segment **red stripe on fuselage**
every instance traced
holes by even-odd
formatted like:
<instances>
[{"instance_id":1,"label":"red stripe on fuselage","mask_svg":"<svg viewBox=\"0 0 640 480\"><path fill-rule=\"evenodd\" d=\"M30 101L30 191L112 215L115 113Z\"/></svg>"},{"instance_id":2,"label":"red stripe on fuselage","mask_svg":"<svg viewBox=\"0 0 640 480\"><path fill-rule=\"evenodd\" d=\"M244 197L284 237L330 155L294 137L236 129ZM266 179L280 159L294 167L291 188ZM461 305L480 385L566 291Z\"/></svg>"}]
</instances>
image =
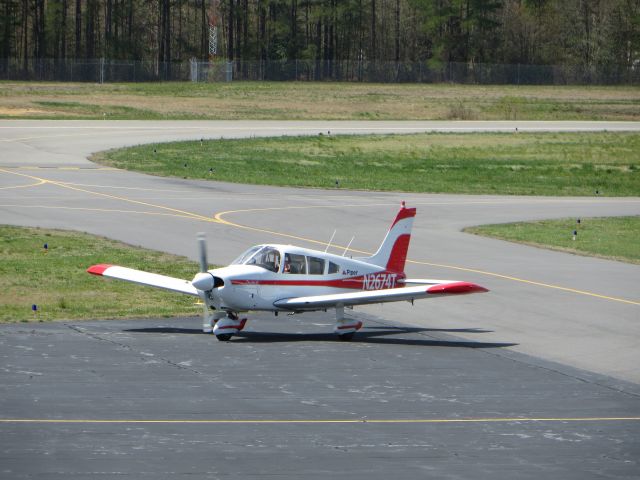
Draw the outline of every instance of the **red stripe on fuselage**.
<instances>
[{"instance_id":1,"label":"red stripe on fuselage","mask_svg":"<svg viewBox=\"0 0 640 480\"><path fill-rule=\"evenodd\" d=\"M343 279L331 280L248 280L233 280L230 282L234 285L255 285L284 286L300 286L323 287L348 288L361 289L363 284L363 276Z\"/></svg>"},{"instance_id":2,"label":"red stripe on fuselage","mask_svg":"<svg viewBox=\"0 0 640 480\"><path fill-rule=\"evenodd\" d=\"M393 275L394 282L378 282L381 286L380 290L383 289L395 288L404 286L404 275L391 272L381 271L361 276L330 280L310 280L306 279L266 280L236 279L231 281L231 285L281 286L296 286L319 287L325 287L362 290L368 285L372 284L371 279L380 276L388 276ZM370 291L373 288L365 288ZM366 276L368 280L364 280Z\"/></svg>"}]
</instances>

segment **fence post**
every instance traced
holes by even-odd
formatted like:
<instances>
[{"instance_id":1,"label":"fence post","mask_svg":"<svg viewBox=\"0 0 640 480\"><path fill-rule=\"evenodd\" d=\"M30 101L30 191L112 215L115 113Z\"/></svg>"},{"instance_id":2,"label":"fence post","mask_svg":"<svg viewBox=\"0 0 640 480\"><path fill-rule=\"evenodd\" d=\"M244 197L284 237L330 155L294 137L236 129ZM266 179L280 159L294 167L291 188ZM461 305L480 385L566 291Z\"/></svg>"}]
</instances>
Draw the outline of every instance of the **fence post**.
<instances>
[{"instance_id":1,"label":"fence post","mask_svg":"<svg viewBox=\"0 0 640 480\"><path fill-rule=\"evenodd\" d=\"M101 59L100 57L100 78L99 83L102 84L104 83L104 68L105 60L103 56Z\"/></svg>"},{"instance_id":2,"label":"fence post","mask_svg":"<svg viewBox=\"0 0 640 480\"><path fill-rule=\"evenodd\" d=\"M196 82L198 81L197 76L197 68L198 68L194 58L192 57L190 60L190 76L191 82Z\"/></svg>"},{"instance_id":3,"label":"fence post","mask_svg":"<svg viewBox=\"0 0 640 480\"><path fill-rule=\"evenodd\" d=\"M226 76L225 80L226 82L230 82L232 81L233 71L233 62L229 61L226 64Z\"/></svg>"}]
</instances>

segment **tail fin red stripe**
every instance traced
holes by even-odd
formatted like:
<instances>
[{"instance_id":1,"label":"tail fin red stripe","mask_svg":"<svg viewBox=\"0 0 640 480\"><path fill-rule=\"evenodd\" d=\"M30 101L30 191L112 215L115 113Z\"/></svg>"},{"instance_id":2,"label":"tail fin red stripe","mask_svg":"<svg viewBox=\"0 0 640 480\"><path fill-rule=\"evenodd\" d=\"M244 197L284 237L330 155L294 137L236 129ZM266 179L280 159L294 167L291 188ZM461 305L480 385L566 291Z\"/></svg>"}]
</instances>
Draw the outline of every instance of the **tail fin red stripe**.
<instances>
[{"instance_id":1,"label":"tail fin red stripe","mask_svg":"<svg viewBox=\"0 0 640 480\"><path fill-rule=\"evenodd\" d=\"M387 263L386 268L389 271L403 273L408 251L411 236L408 234L403 234L398 237L395 242L392 249L391 254Z\"/></svg>"},{"instance_id":2,"label":"tail fin red stripe","mask_svg":"<svg viewBox=\"0 0 640 480\"><path fill-rule=\"evenodd\" d=\"M401 208L396 217L391 227L392 228L400 221L406 218L410 218L415 216L416 214L416 208L403 208L405 207Z\"/></svg>"}]
</instances>

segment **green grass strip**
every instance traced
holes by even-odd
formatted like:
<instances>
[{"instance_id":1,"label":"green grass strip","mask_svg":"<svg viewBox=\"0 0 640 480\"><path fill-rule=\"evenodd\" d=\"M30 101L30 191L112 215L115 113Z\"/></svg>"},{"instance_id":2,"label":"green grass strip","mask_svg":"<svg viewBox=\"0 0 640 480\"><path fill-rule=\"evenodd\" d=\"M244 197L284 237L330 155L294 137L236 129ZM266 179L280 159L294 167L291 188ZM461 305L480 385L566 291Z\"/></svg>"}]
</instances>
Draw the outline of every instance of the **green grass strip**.
<instances>
[{"instance_id":1,"label":"green grass strip","mask_svg":"<svg viewBox=\"0 0 640 480\"><path fill-rule=\"evenodd\" d=\"M536 246L582 255L592 256L623 261L640 265L640 216L626 217L594 218L581 218L579 224L577 218L572 218L480 226L465 229L466 232ZM574 239L573 231L577 232Z\"/></svg>"},{"instance_id":2,"label":"green grass strip","mask_svg":"<svg viewBox=\"0 0 640 480\"><path fill-rule=\"evenodd\" d=\"M179 119L358 120L640 120L640 90L633 86L558 86L422 84L385 84L350 82L222 82L202 83L182 82L108 83L100 85L88 83L0 81L0 118L85 119Z\"/></svg>"},{"instance_id":3,"label":"green grass strip","mask_svg":"<svg viewBox=\"0 0 640 480\"><path fill-rule=\"evenodd\" d=\"M100 153L91 159L110 166L157 175L243 183L320 188L336 188L387 191L481 194L571 196L636 196L640 194L640 135L633 133L541 133L447 134L435 133L408 135L287 137L185 142L146 145Z\"/></svg>"},{"instance_id":4,"label":"green grass strip","mask_svg":"<svg viewBox=\"0 0 640 480\"><path fill-rule=\"evenodd\" d=\"M0 227L0 322L14 322L131 317L170 317L182 315L200 315L201 307L195 306L196 298L90 275L85 271L90 265L102 263L116 264L186 279L191 279L198 270L198 264L185 258L131 246L104 238L76 232L5 226ZM38 309L35 315L32 310L34 303ZM45 254L45 242L49 246Z\"/></svg>"}]
</instances>

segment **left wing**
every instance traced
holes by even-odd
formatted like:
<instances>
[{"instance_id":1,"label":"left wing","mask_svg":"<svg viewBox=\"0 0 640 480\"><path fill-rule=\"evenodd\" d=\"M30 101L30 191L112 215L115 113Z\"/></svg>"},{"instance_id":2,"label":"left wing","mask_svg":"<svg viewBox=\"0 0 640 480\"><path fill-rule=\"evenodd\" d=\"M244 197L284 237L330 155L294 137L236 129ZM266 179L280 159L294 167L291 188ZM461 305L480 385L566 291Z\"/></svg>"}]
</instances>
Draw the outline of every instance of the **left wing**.
<instances>
[{"instance_id":1,"label":"left wing","mask_svg":"<svg viewBox=\"0 0 640 480\"><path fill-rule=\"evenodd\" d=\"M370 304L399 301L412 301L417 299L456 294L463 294L487 292L486 288L467 282L450 281L445 283L433 283L416 286L379 290L350 292L346 293L299 297L277 300L273 306L293 310L314 310L334 307L338 305L349 306ZM414 283L423 283L417 281Z\"/></svg>"},{"instance_id":2,"label":"left wing","mask_svg":"<svg viewBox=\"0 0 640 480\"><path fill-rule=\"evenodd\" d=\"M90 274L123 280L147 286L150 286L188 295L198 296L197 290L190 281L181 279L128 268L124 267L106 264L92 265L86 270Z\"/></svg>"}]
</instances>

